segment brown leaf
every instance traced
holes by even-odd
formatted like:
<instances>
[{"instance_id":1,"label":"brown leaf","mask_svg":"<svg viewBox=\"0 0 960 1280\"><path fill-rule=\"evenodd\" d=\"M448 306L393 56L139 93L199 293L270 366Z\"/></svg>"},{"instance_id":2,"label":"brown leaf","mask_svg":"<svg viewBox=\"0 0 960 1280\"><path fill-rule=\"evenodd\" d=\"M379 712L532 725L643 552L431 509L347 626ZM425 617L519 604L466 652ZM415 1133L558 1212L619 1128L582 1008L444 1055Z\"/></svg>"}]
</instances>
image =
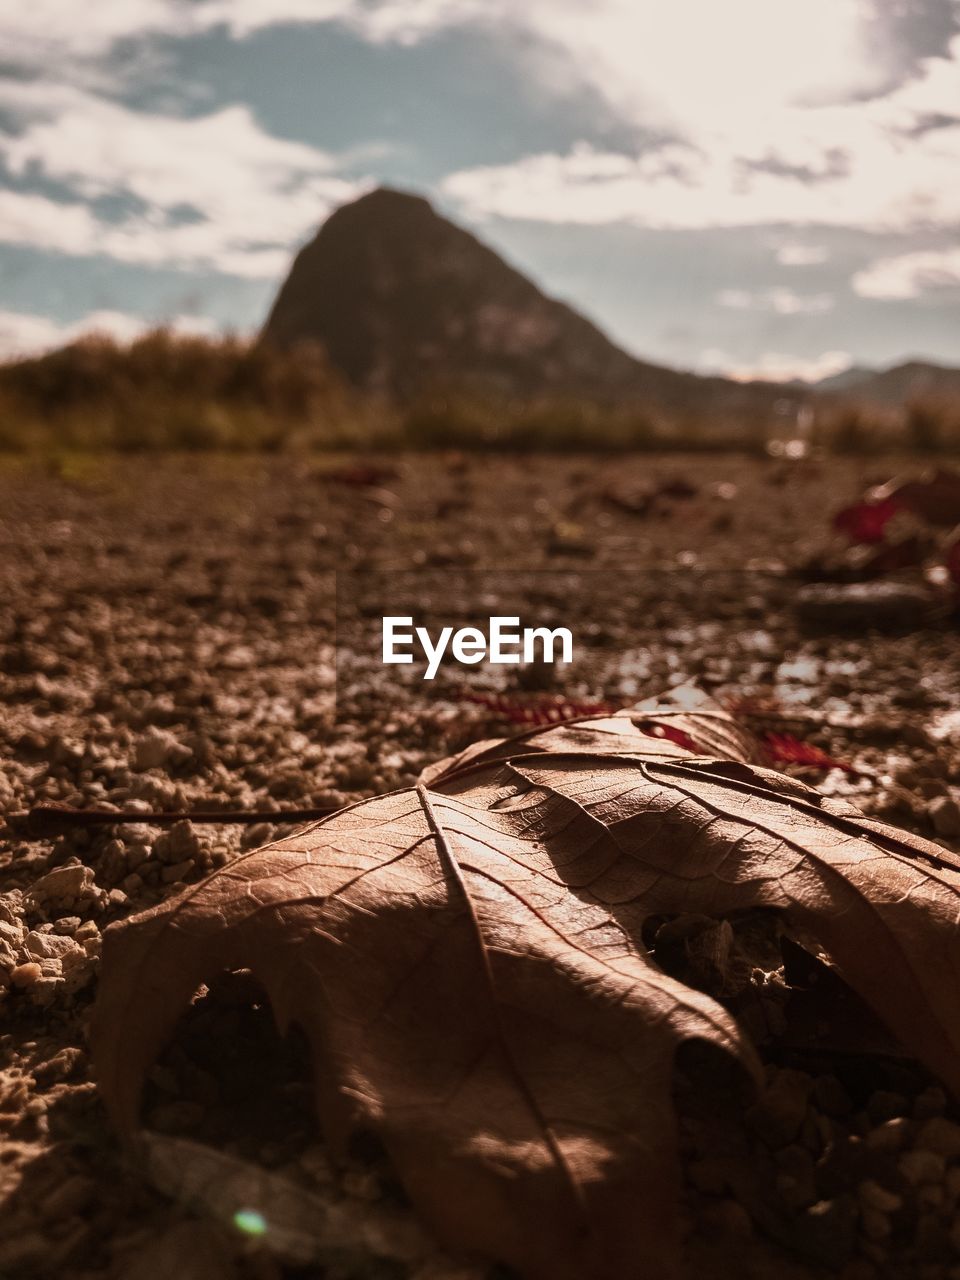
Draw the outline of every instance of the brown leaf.
<instances>
[{"instance_id":1,"label":"brown leaf","mask_svg":"<svg viewBox=\"0 0 960 1280\"><path fill-rule=\"evenodd\" d=\"M718 707L682 690L665 703L531 733L509 744L486 744L441 766L415 789L362 802L284 841L241 857L177 899L106 931L102 983L93 1032L96 1071L111 1116L128 1135L136 1129L142 1079L197 987L224 969L251 968L268 993L279 1024L301 1024L311 1042L321 1124L335 1146L357 1127L377 1130L421 1216L443 1242L507 1262L532 1280L679 1275L678 1164L670 1080L676 1048L691 1038L707 1039L755 1070L754 1054L723 1007L658 970L641 941L649 915L700 914L715 917L753 906L777 908L819 942L847 980L903 1042L953 1089L960 1090L960 933L957 926L960 862L944 851L749 761L751 742ZM693 746L650 735L666 727Z\"/></svg>"}]
</instances>

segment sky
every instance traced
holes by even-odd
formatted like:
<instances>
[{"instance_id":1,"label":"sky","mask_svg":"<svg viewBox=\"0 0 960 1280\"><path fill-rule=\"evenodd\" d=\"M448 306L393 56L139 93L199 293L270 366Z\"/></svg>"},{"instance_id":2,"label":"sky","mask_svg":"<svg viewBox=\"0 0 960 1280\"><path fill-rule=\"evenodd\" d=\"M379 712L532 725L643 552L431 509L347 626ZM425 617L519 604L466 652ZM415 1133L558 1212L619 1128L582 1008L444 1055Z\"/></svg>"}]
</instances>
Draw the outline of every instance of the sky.
<instances>
[{"instance_id":1,"label":"sky","mask_svg":"<svg viewBox=\"0 0 960 1280\"><path fill-rule=\"evenodd\" d=\"M294 254L332 209L382 182L428 195L439 210L474 231L550 293L575 305L633 354L669 365L742 377L818 378L853 364L888 365L913 356L960 365L960 0L389 0L0 0L0 356L40 351L95 329L125 340L158 323L201 333L257 331Z\"/></svg>"}]
</instances>

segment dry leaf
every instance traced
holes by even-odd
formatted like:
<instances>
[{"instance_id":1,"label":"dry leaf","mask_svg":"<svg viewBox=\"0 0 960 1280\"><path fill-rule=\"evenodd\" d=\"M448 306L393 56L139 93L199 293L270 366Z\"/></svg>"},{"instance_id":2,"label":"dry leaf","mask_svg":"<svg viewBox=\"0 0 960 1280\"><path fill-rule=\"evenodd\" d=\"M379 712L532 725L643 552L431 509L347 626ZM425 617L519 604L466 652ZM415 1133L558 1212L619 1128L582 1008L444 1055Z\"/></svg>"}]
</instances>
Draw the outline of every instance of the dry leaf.
<instances>
[{"instance_id":1,"label":"dry leaf","mask_svg":"<svg viewBox=\"0 0 960 1280\"><path fill-rule=\"evenodd\" d=\"M355 1127L377 1130L422 1218L444 1243L507 1262L532 1280L663 1279L679 1275L678 1168L670 1077L677 1046L690 1038L705 1038L755 1069L753 1052L724 1008L658 970L642 943L642 925L650 915L690 913L718 917L746 907L774 907L817 939L848 981L901 1040L955 1091L960 1088L960 933L957 922L960 862L946 852L749 761L751 742L722 710L685 690L664 704L531 733L508 744L484 744L437 768L418 788L362 802L286 840L241 857L174 900L107 931L94 1033L95 1067L111 1116L128 1135L135 1130L143 1077L197 987L224 969L250 967L267 991L280 1026L299 1023L311 1041L323 1133L336 1146Z\"/></svg>"}]
</instances>

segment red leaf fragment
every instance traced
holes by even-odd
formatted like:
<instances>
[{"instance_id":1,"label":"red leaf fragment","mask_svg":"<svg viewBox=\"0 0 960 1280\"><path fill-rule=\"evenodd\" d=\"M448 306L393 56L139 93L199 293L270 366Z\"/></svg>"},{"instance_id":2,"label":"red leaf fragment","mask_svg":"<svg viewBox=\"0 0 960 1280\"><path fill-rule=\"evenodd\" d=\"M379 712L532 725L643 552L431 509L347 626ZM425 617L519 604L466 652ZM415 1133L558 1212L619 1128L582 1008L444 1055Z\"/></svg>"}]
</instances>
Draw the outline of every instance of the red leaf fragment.
<instances>
[{"instance_id":1,"label":"red leaf fragment","mask_svg":"<svg viewBox=\"0 0 960 1280\"><path fill-rule=\"evenodd\" d=\"M886 527L889 522L904 506L896 496L890 496L878 501L863 500L841 510L833 518L833 528L844 534L854 543L860 545L874 545L884 541Z\"/></svg>"},{"instance_id":2,"label":"red leaf fragment","mask_svg":"<svg viewBox=\"0 0 960 1280\"><path fill-rule=\"evenodd\" d=\"M788 764L802 765L827 770L836 768L851 774L858 772L854 767L831 756L815 745L803 742L792 735L767 732L761 736L761 741L768 755L771 765L778 767Z\"/></svg>"}]
</instances>

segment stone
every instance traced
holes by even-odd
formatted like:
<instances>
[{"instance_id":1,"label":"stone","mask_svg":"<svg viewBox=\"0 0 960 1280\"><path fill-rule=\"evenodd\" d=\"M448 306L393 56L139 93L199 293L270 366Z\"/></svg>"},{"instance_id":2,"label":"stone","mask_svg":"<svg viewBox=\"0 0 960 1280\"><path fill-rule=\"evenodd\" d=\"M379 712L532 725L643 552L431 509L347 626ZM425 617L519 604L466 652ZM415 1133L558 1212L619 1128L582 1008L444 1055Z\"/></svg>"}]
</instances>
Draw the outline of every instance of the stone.
<instances>
[{"instance_id":1,"label":"stone","mask_svg":"<svg viewBox=\"0 0 960 1280\"><path fill-rule=\"evenodd\" d=\"M196 864L193 859L188 859L181 862L163 866L161 873L161 881L166 884L173 883L184 880L193 870Z\"/></svg>"},{"instance_id":2,"label":"stone","mask_svg":"<svg viewBox=\"0 0 960 1280\"><path fill-rule=\"evenodd\" d=\"M722 1198L704 1205L703 1216L706 1223L721 1236L748 1237L753 1234L753 1225L747 1210L737 1201L731 1198Z\"/></svg>"},{"instance_id":3,"label":"stone","mask_svg":"<svg viewBox=\"0 0 960 1280\"><path fill-rule=\"evenodd\" d=\"M173 865L196 859L202 851L202 844L191 823L184 819L177 822L157 838L153 848L154 855L162 862Z\"/></svg>"},{"instance_id":4,"label":"stone","mask_svg":"<svg viewBox=\"0 0 960 1280\"><path fill-rule=\"evenodd\" d=\"M874 1241L883 1241L892 1233L892 1225L887 1215L874 1209L866 1208L861 1210L860 1220L862 1230L867 1239Z\"/></svg>"},{"instance_id":5,"label":"stone","mask_svg":"<svg viewBox=\"0 0 960 1280\"><path fill-rule=\"evenodd\" d=\"M755 1133L770 1147L776 1149L787 1145L796 1139L806 1118L807 1104L812 1085L811 1078L804 1073L784 1068L778 1072L756 1105L750 1108L747 1114L748 1123Z\"/></svg>"},{"instance_id":6,"label":"stone","mask_svg":"<svg viewBox=\"0 0 960 1280\"><path fill-rule=\"evenodd\" d=\"M237 1280L239 1273L226 1242L214 1225L201 1221L186 1221L170 1226L159 1238L151 1240L149 1248L138 1249L118 1274L118 1280L166 1280L175 1276L179 1280Z\"/></svg>"},{"instance_id":7,"label":"stone","mask_svg":"<svg viewBox=\"0 0 960 1280\"><path fill-rule=\"evenodd\" d=\"M907 1181L915 1186L927 1183L937 1183L943 1180L945 1169L945 1158L938 1153L927 1150L913 1150L902 1154L898 1159L897 1167Z\"/></svg>"},{"instance_id":8,"label":"stone","mask_svg":"<svg viewBox=\"0 0 960 1280\"><path fill-rule=\"evenodd\" d=\"M951 1243L947 1227L941 1222L938 1213L928 1212L919 1216L915 1237L915 1247L918 1259L922 1262L943 1262L949 1259L951 1252Z\"/></svg>"},{"instance_id":9,"label":"stone","mask_svg":"<svg viewBox=\"0 0 960 1280\"><path fill-rule=\"evenodd\" d=\"M92 1179L75 1174L67 1178L46 1195L39 1207L41 1216L47 1221L58 1221L80 1212L96 1197L96 1185Z\"/></svg>"},{"instance_id":10,"label":"stone","mask_svg":"<svg viewBox=\"0 0 960 1280\"><path fill-rule=\"evenodd\" d=\"M832 1199L818 1201L799 1216L792 1225L796 1235L796 1245L804 1254L834 1269L845 1264L853 1255L856 1242L857 1213L852 1197L840 1195Z\"/></svg>"},{"instance_id":11,"label":"stone","mask_svg":"<svg viewBox=\"0 0 960 1280\"><path fill-rule=\"evenodd\" d=\"M840 1081L834 1075L821 1075L814 1081L811 1097L817 1108L826 1115L832 1117L840 1117L849 1114L853 1106L850 1096Z\"/></svg>"},{"instance_id":12,"label":"stone","mask_svg":"<svg viewBox=\"0 0 960 1280\"><path fill-rule=\"evenodd\" d=\"M49 1256L49 1241L46 1235L40 1232L31 1231L23 1234L18 1233L11 1236L0 1244L0 1273L13 1277L28 1271L31 1272Z\"/></svg>"},{"instance_id":13,"label":"stone","mask_svg":"<svg viewBox=\"0 0 960 1280\"><path fill-rule=\"evenodd\" d=\"M942 795L933 798L927 806L927 815L936 834L946 838L954 838L960 836L960 806L952 796Z\"/></svg>"},{"instance_id":14,"label":"stone","mask_svg":"<svg viewBox=\"0 0 960 1280\"><path fill-rule=\"evenodd\" d=\"M930 593L922 587L888 580L840 584L818 583L806 585L797 593L796 608L800 621L820 627L832 627L840 630L855 629L915 629L921 626L933 603Z\"/></svg>"},{"instance_id":15,"label":"stone","mask_svg":"<svg viewBox=\"0 0 960 1280\"><path fill-rule=\"evenodd\" d=\"M100 896L92 869L83 865L78 864L58 867L49 872L34 883L26 895L27 902L42 907L69 905L73 903L95 900Z\"/></svg>"},{"instance_id":16,"label":"stone","mask_svg":"<svg viewBox=\"0 0 960 1280\"><path fill-rule=\"evenodd\" d=\"M915 1140L916 1150L934 1152L949 1160L960 1158L960 1125L941 1116L926 1121L922 1126Z\"/></svg>"},{"instance_id":17,"label":"stone","mask_svg":"<svg viewBox=\"0 0 960 1280\"><path fill-rule=\"evenodd\" d=\"M690 1162L687 1167L687 1175L691 1184L700 1192L710 1195L722 1195L728 1188L728 1174L726 1162L716 1157L706 1156Z\"/></svg>"},{"instance_id":18,"label":"stone","mask_svg":"<svg viewBox=\"0 0 960 1280\"><path fill-rule=\"evenodd\" d=\"M254 849L270 842L274 837L275 826L268 822L260 822L245 829L241 836L240 843L242 849Z\"/></svg>"},{"instance_id":19,"label":"stone","mask_svg":"<svg viewBox=\"0 0 960 1280\"><path fill-rule=\"evenodd\" d=\"M888 1190L871 1178L861 1183L858 1189L858 1196L862 1209L874 1211L886 1215L894 1213L902 1207L903 1202L902 1197Z\"/></svg>"},{"instance_id":20,"label":"stone","mask_svg":"<svg viewBox=\"0 0 960 1280\"><path fill-rule=\"evenodd\" d=\"M776 1163L778 1171L776 1179L777 1190L780 1197L788 1207L795 1211L809 1206L818 1199L814 1158L806 1147L796 1144L792 1144L776 1154Z\"/></svg>"},{"instance_id":21,"label":"stone","mask_svg":"<svg viewBox=\"0 0 960 1280\"><path fill-rule=\"evenodd\" d=\"M150 726L136 743L133 765L134 769L140 772L156 769L167 769L175 767L188 761L192 755L190 749L179 742L171 732Z\"/></svg>"},{"instance_id":22,"label":"stone","mask_svg":"<svg viewBox=\"0 0 960 1280\"><path fill-rule=\"evenodd\" d=\"M66 1046L46 1061L35 1067L33 1071L34 1079L43 1086L67 1080L86 1060L84 1051L76 1046Z\"/></svg>"},{"instance_id":23,"label":"stone","mask_svg":"<svg viewBox=\"0 0 960 1280\"><path fill-rule=\"evenodd\" d=\"M947 1106L947 1098L943 1089L938 1086L929 1086L915 1097L912 1112L914 1119L921 1121L943 1115Z\"/></svg>"},{"instance_id":24,"label":"stone","mask_svg":"<svg viewBox=\"0 0 960 1280\"><path fill-rule=\"evenodd\" d=\"M913 1127L912 1122L904 1117L900 1116L891 1118L875 1128L871 1129L865 1136L864 1144L872 1150L894 1154L903 1149L908 1143Z\"/></svg>"},{"instance_id":25,"label":"stone","mask_svg":"<svg viewBox=\"0 0 960 1280\"><path fill-rule=\"evenodd\" d=\"M26 950L31 956L40 961L47 960L61 960L71 952L82 950L72 938L54 934L31 930L26 937L24 945Z\"/></svg>"},{"instance_id":26,"label":"stone","mask_svg":"<svg viewBox=\"0 0 960 1280\"><path fill-rule=\"evenodd\" d=\"M16 966L10 974L10 984L13 989L24 990L31 988L42 979L42 970L39 963L31 961Z\"/></svg>"},{"instance_id":27,"label":"stone","mask_svg":"<svg viewBox=\"0 0 960 1280\"><path fill-rule=\"evenodd\" d=\"M192 1132L200 1126L204 1117L204 1109L201 1105L185 1100L178 1100L161 1104L154 1109L150 1117L151 1126L162 1133Z\"/></svg>"}]
</instances>

